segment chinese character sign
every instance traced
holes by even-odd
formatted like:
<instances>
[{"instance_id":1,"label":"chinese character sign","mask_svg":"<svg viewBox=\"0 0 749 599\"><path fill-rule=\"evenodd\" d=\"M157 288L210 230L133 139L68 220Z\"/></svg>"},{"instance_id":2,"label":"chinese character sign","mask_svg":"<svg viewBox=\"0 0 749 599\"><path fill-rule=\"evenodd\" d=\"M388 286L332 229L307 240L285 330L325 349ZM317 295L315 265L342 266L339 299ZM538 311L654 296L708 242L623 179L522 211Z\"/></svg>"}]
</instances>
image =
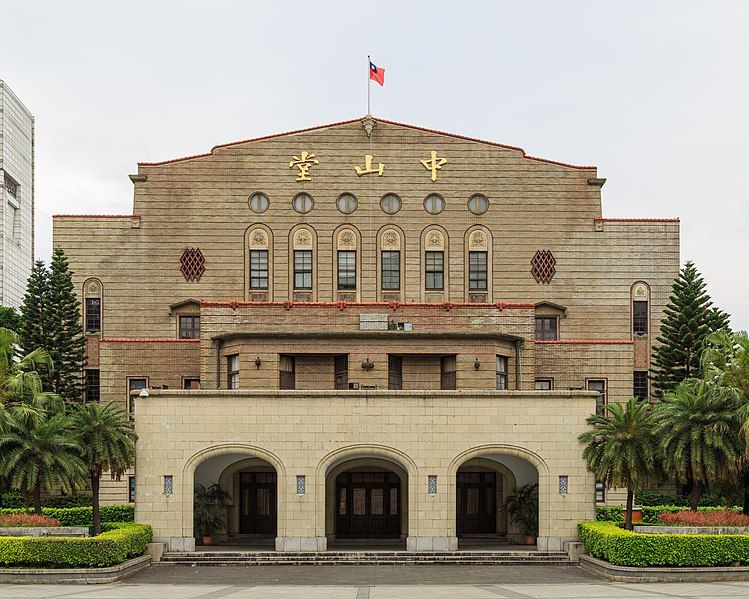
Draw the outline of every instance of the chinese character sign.
<instances>
[{"instance_id":1,"label":"chinese character sign","mask_svg":"<svg viewBox=\"0 0 749 599\"><path fill-rule=\"evenodd\" d=\"M311 166L319 164L319 162L315 155L306 151L302 151L299 156L292 156L292 159L289 163L289 168L298 168L299 172L296 181L303 181L310 180L310 170Z\"/></svg>"},{"instance_id":2,"label":"chinese character sign","mask_svg":"<svg viewBox=\"0 0 749 599\"><path fill-rule=\"evenodd\" d=\"M431 152L431 158L428 160L420 160L421 163L426 169L431 171L431 180L436 182L437 176L437 171L440 170L443 165L447 163L447 158L437 158L437 152L433 150Z\"/></svg>"}]
</instances>

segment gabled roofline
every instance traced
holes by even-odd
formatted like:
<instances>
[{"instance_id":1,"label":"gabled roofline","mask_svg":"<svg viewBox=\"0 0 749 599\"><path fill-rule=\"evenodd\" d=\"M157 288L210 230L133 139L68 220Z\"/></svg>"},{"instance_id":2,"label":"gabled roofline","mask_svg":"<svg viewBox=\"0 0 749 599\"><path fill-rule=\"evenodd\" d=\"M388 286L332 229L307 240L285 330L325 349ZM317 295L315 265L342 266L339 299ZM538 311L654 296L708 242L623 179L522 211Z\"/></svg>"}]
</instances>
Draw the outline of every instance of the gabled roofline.
<instances>
[{"instance_id":1,"label":"gabled roofline","mask_svg":"<svg viewBox=\"0 0 749 599\"><path fill-rule=\"evenodd\" d=\"M364 117L352 119L264 136L220 144L213 147L210 152L161 161L153 162L138 162L138 167L147 167L164 165L201 158L208 157L214 154L216 150L252 142L257 142L344 125L360 122ZM523 148L457 134L384 119L375 119L376 121L421 132L431 133L468 141L520 152L523 158L539 162L583 170L595 170L597 166L577 165L527 155Z\"/></svg>"}]
</instances>

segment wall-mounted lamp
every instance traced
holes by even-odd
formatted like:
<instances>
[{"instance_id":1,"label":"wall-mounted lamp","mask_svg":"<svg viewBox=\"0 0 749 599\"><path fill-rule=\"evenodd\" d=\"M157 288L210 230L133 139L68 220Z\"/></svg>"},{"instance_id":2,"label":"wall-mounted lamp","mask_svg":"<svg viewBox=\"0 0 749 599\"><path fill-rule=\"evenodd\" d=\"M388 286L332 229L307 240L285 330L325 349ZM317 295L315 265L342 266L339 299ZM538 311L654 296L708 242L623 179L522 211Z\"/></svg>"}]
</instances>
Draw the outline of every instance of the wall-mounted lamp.
<instances>
[{"instance_id":1,"label":"wall-mounted lamp","mask_svg":"<svg viewBox=\"0 0 749 599\"><path fill-rule=\"evenodd\" d=\"M141 389L138 395L140 397L144 398L149 397L149 392L147 387L143 387L145 388Z\"/></svg>"},{"instance_id":2,"label":"wall-mounted lamp","mask_svg":"<svg viewBox=\"0 0 749 599\"><path fill-rule=\"evenodd\" d=\"M474 364L475 371L480 369L480 362L478 358L476 358Z\"/></svg>"},{"instance_id":3,"label":"wall-mounted lamp","mask_svg":"<svg viewBox=\"0 0 749 599\"><path fill-rule=\"evenodd\" d=\"M368 372L374 369L375 364L368 359L370 358L367 358L361 365L362 369Z\"/></svg>"},{"instance_id":4,"label":"wall-mounted lamp","mask_svg":"<svg viewBox=\"0 0 749 599\"><path fill-rule=\"evenodd\" d=\"M254 363L257 369L259 369L262 363L262 361L260 357L259 356L255 359Z\"/></svg>"}]
</instances>

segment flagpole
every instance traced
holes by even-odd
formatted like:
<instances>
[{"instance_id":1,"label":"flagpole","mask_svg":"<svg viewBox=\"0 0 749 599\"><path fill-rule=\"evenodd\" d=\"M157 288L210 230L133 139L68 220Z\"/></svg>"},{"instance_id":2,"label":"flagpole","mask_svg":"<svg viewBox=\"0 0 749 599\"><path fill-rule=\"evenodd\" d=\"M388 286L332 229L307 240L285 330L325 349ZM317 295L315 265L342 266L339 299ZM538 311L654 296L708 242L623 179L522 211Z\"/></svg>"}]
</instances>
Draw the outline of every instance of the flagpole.
<instances>
[{"instance_id":1,"label":"flagpole","mask_svg":"<svg viewBox=\"0 0 749 599\"><path fill-rule=\"evenodd\" d=\"M367 65L367 116L371 116L370 96L371 94L371 80L370 76L371 62L371 57L369 54L367 57L368 64Z\"/></svg>"}]
</instances>

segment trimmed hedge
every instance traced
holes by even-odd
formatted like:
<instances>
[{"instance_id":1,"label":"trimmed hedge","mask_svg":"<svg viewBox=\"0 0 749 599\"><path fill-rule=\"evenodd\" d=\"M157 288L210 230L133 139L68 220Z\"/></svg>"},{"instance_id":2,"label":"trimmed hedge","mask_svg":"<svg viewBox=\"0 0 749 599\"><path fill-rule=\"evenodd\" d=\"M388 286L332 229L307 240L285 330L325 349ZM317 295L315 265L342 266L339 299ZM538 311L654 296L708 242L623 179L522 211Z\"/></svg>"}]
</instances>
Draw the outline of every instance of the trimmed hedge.
<instances>
[{"instance_id":1,"label":"trimmed hedge","mask_svg":"<svg viewBox=\"0 0 749 599\"><path fill-rule=\"evenodd\" d=\"M89 494L74 494L70 495L48 496L42 497L42 502L44 507L59 508L84 507L92 505L92 496ZM0 507L5 508L24 508L24 498L19 492L6 492L0 496Z\"/></svg>"},{"instance_id":2,"label":"trimmed hedge","mask_svg":"<svg viewBox=\"0 0 749 599\"><path fill-rule=\"evenodd\" d=\"M43 515L49 516L60 521L61 526L92 526L93 522L92 507L74 507L72 508L42 508ZM119 504L117 505L104 505L100 507L101 520L111 522L134 522L134 504ZM26 510L22 509L0 509L0 514L27 513L33 513L33 509Z\"/></svg>"},{"instance_id":3,"label":"trimmed hedge","mask_svg":"<svg viewBox=\"0 0 749 599\"><path fill-rule=\"evenodd\" d=\"M616 565L641 567L656 566L714 566L729 565L734 562L749 563L749 535L703 535L681 534L644 534L627 531L614 522L586 522L578 523L578 536L583 543L588 554Z\"/></svg>"},{"instance_id":4,"label":"trimmed hedge","mask_svg":"<svg viewBox=\"0 0 749 599\"><path fill-rule=\"evenodd\" d=\"M642 519L639 523L649 525L662 525L659 516L664 513L670 513L684 511L684 507L675 505L662 505L658 506L642 506ZM610 522L624 522L623 510L623 506L596 506L596 520ZM699 506L697 511L710 511L730 509L737 512L741 512L742 508L737 506L732 508Z\"/></svg>"},{"instance_id":5,"label":"trimmed hedge","mask_svg":"<svg viewBox=\"0 0 749 599\"><path fill-rule=\"evenodd\" d=\"M96 537L0 537L0 565L12 567L25 566L63 568L83 568L112 566L143 554L152 538L151 527L143 524L127 523L107 523L104 527L107 531Z\"/></svg>"}]
</instances>

